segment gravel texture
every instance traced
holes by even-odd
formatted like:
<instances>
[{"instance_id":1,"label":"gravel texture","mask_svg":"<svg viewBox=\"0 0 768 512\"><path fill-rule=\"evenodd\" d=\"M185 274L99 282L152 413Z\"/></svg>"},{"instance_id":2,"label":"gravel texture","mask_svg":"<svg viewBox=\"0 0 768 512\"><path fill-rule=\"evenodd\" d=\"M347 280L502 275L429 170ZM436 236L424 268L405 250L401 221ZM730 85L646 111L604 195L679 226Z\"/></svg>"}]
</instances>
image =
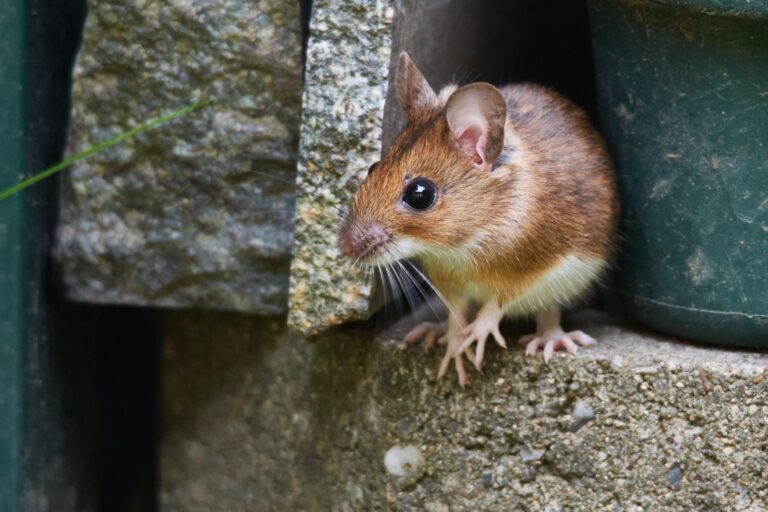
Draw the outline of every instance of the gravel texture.
<instances>
[{"instance_id":1,"label":"gravel texture","mask_svg":"<svg viewBox=\"0 0 768 512\"><path fill-rule=\"evenodd\" d=\"M162 459L162 503L164 511L253 510L610 511L759 511L768 509L768 354L703 348L620 325L596 314L581 315L571 322L601 339L598 345L581 351L576 359L559 354L550 364L523 356L519 349L490 349L483 375L474 374L468 389L461 390L453 379L435 380L440 354L395 349L387 336L374 342L372 333L359 326L332 330L310 345L284 330L281 318L262 319L226 314L178 314L168 317L164 377L165 387ZM413 447L424 460L402 476L389 475L384 464L385 454L397 445ZM503 331L511 341L517 333L509 326Z\"/></svg>"},{"instance_id":2,"label":"gravel texture","mask_svg":"<svg viewBox=\"0 0 768 512\"><path fill-rule=\"evenodd\" d=\"M196 306L273 314L286 311L290 251L301 93L301 38L298 2L275 0L120 0L90 3L82 47L75 71L69 152L78 151L191 101L208 97L216 99L212 106L135 138L80 163L64 175L60 225L56 250L68 296L80 301L169 306Z\"/></svg>"},{"instance_id":3,"label":"gravel texture","mask_svg":"<svg viewBox=\"0 0 768 512\"><path fill-rule=\"evenodd\" d=\"M382 133L381 127L388 80L394 0L319 0L314 3L307 57L298 175L297 219L291 277L289 326L306 335L315 334L329 326L366 317L369 313L371 277L365 270L353 267L337 248L336 241L341 215L368 167L380 158Z\"/></svg>"}]
</instances>

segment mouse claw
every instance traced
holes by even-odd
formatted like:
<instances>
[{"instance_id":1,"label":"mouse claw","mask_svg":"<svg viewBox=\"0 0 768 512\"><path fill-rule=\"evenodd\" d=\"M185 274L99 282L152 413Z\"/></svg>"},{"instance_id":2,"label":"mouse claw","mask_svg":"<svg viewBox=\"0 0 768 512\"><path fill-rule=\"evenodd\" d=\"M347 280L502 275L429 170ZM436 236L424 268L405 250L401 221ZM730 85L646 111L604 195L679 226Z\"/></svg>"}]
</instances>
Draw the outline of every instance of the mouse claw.
<instances>
[{"instance_id":1,"label":"mouse claw","mask_svg":"<svg viewBox=\"0 0 768 512\"><path fill-rule=\"evenodd\" d=\"M568 336L579 343L582 346L589 346L598 343L596 339L579 330L568 332Z\"/></svg>"},{"instance_id":2,"label":"mouse claw","mask_svg":"<svg viewBox=\"0 0 768 512\"><path fill-rule=\"evenodd\" d=\"M460 357L455 357L455 367L457 372L458 378L459 383L462 388L464 388L468 380L466 372L464 368L463 359Z\"/></svg>"},{"instance_id":3,"label":"mouse claw","mask_svg":"<svg viewBox=\"0 0 768 512\"><path fill-rule=\"evenodd\" d=\"M498 324L500 319L496 314L480 315L474 321L460 332L465 338L456 350L455 354L457 355L468 350L475 342L477 345L477 353L472 359L473 364L478 371L480 371L483 363L486 343L489 336L493 337L494 341L502 348L507 348L506 342L500 332Z\"/></svg>"},{"instance_id":4,"label":"mouse claw","mask_svg":"<svg viewBox=\"0 0 768 512\"><path fill-rule=\"evenodd\" d=\"M438 372L438 377L440 378L444 377L447 372L448 367L452 358L451 351L447 350L440 364Z\"/></svg>"},{"instance_id":5,"label":"mouse claw","mask_svg":"<svg viewBox=\"0 0 768 512\"><path fill-rule=\"evenodd\" d=\"M465 357L473 364L477 357L474 351L470 347L460 351L456 351L455 347L461 338L456 337L448 341L448 346L439 366L438 373L438 377L441 378L446 375L452 359L458 376L459 385L463 388L469 381L464 364L463 358Z\"/></svg>"},{"instance_id":6,"label":"mouse claw","mask_svg":"<svg viewBox=\"0 0 768 512\"><path fill-rule=\"evenodd\" d=\"M444 323L424 322L411 329L406 335L403 340L406 345L412 345L417 343L422 340L423 342L425 350L430 350L438 343L438 339L445 335L446 331L446 326Z\"/></svg>"},{"instance_id":7,"label":"mouse claw","mask_svg":"<svg viewBox=\"0 0 768 512\"><path fill-rule=\"evenodd\" d=\"M529 356L536 354L538 350L542 350L543 358L547 364L553 357L556 350L563 350L574 356L578 354L579 345L583 347L589 346L596 343L595 339L587 335L581 331L574 331L567 333L560 330L550 332L546 332L541 335L528 335L521 337L518 341L518 345L526 345L525 354Z\"/></svg>"}]
</instances>

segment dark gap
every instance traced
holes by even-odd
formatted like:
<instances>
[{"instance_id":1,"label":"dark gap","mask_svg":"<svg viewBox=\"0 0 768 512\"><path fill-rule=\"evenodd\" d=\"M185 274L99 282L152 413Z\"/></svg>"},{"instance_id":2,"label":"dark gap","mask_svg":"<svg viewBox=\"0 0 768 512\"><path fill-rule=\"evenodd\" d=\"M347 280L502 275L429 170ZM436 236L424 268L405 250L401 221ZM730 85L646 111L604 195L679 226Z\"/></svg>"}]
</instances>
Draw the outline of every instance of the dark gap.
<instances>
[{"instance_id":1,"label":"dark gap","mask_svg":"<svg viewBox=\"0 0 768 512\"><path fill-rule=\"evenodd\" d=\"M23 192L25 204L25 243L28 248L27 361L23 463L23 509L32 512L157 511L160 344L159 313L147 310L74 304L65 299L51 253L58 211L59 181L51 178ZM28 175L60 161L64 154L69 119L72 69L80 42L87 8L85 0L31 0L29 7L27 62Z\"/></svg>"},{"instance_id":2,"label":"dark gap","mask_svg":"<svg viewBox=\"0 0 768 512\"><path fill-rule=\"evenodd\" d=\"M310 33L310 24L312 8L312 0L299 0L300 6L301 29L302 33L302 77L303 77L306 64L306 56L308 41Z\"/></svg>"},{"instance_id":3,"label":"dark gap","mask_svg":"<svg viewBox=\"0 0 768 512\"><path fill-rule=\"evenodd\" d=\"M158 510L159 458L158 446L160 410L161 330L161 311L139 308L111 307L104 310L104 328L101 340L102 375L99 386L102 411L101 429L98 442L100 455L99 470L101 477L99 509L104 512L152 512Z\"/></svg>"},{"instance_id":4,"label":"dark gap","mask_svg":"<svg viewBox=\"0 0 768 512\"><path fill-rule=\"evenodd\" d=\"M97 505L96 450L92 442L97 431L98 405L95 399L94 381L99 371L97 331L101 320L82 307L66 304L55 286L50 255L58 208L58 181L50 179L22 192L25 209L25 246L27 250L26 281L26 372L23 459L23 508L30 511L94 511ZM29 11L26 56L27 176L59 161L65 148L70 105L71 71L80 40L86 12L85 0L31 0L28 4Z\"/></svg>"}]
</instances>

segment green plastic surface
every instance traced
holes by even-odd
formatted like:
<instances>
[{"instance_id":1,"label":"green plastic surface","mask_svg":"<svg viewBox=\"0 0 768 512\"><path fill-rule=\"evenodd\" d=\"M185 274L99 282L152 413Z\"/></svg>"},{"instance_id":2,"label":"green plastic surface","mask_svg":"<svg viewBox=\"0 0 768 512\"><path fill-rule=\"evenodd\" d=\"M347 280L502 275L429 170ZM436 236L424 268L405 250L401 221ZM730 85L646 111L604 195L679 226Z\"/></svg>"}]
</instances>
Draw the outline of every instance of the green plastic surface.
<instances>
[{"instance_id":1,"label":"green plastic surface","mask_svg":"<svg viewBox=\"0 0 768 512\"><path fill-rule=\"evenodd\" d=\"M622 199L622 248L619 260L620 289L630 315L651 326L684 338L734 345L768 347L768 16L768 4L744 1L708 0L591 0L590 7L601 127L617 165Z\"/></svg>"},{"instance_id":2,"label":"green plastic surface","mask_svg":"<svg viewBox=\"0 0 768 512\"><path fill-rule=\"evenodd\" d=\"M25 256L22 241L24 222L22 197L14 197L0 204L0 512L21 510L21 470L23 378L24 324L24 279L23 264ZM11 185L20 178L25 163L24 124L24 92L26 5L25 0L6 0L0 9L0 107L0 188Z\"/></svg>"}]
</instances>

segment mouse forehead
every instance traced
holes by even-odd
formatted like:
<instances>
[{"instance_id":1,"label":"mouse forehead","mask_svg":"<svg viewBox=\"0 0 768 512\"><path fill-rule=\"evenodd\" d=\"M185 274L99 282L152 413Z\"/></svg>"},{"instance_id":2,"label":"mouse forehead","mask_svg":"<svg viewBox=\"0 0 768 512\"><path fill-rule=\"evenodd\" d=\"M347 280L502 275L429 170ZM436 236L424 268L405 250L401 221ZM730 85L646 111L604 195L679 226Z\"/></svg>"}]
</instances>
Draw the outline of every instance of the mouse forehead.
<instances>
[{"instance_id":1,"label":"mouse forehead","mask_svg":"<svg viewBox=\"0 0 768 512\"><path fill-rule=\"evenodd\" d=\"M454 163L455 155L440 132L438 126L432 124L424 126L409 127L400 134L381 164L382 171L399 175L402 179L420 176L439 178L442 170Z\"/></svg>"},{"instance_id":2,"label":"mouse forehead","mask_svg":"<svg viewBox=\"0 0 768 512\"><path fill-rule=\"evenodd\" d=\"M455 153L446 144L443 132L445 128L441 117L436 116L418 124L410 124L396 137L387 153L378 164L367 176L355 196L355 212L361 214L366 211L392 204L402 196L404 187L409 180L419 177L429 178L440 186L451 180L445 174L452 164L451 159L455 159Z\"/></svg>"}]
</instances>

